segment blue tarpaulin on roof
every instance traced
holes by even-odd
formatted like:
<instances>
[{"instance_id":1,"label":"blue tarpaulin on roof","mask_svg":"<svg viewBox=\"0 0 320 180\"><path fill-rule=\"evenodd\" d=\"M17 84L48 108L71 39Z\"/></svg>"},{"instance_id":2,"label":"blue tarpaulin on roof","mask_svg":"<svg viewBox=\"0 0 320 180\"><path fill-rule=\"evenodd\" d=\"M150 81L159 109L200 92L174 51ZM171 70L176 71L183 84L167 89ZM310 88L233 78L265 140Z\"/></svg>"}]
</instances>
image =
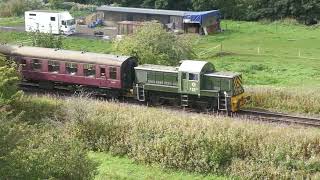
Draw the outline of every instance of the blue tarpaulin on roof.
<instances>
[{"instance_id":1,"label":"blue tarpaulin on roof","mask_svg":"<svg viewBox=\"0 0 320 180\"><path fill-rule=\"evenodd\" d=\"M213 11L195 12L189 12L185 14L183 20L184 18L184 23L197 23L201 25L202 26L207 26L212 25L214 21L219 21L220 19L220 15L221 15L219 10L213 10Z\"/></svg>"}]
</instances>

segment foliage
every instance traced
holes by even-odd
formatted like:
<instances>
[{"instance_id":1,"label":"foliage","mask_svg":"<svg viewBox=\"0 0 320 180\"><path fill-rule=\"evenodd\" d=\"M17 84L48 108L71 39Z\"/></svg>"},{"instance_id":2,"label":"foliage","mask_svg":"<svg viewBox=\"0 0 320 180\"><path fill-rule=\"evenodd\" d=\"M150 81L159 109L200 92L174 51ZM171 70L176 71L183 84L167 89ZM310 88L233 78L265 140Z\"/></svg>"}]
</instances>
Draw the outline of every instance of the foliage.
<instances>
[{"instance_id":1,"label":"foliage","mask_svg":"<svg viewBox=\"0 0 320 180\"><path fill-rule=\"evenodd\" d=\"M21 95L21 92L18 91L18 89L17 85L19 81L19 78L18 73L17 73L15 64L10 64L12 63L7 62L6 58L0 54L0 108L5 105L7 105L9 104Z\"/></svg>"},{"instance_id":2,"label":"foliage","mask_svg":"<svg viewBox=\"0 0 320 180\"><path fill-rule=\"evenodd\" d=\"M236 20L249 20L268 19L275 20L284 18L288 17L297 19L306 24L313 24L319 22L320 16L318 12L320 12L320 2L317 0L309 0L305 1L299 0L227 0L187 0L183 1L165 0L99 0L94 2L99 5L104 4L119 4L120 6L141 7L163 9L186 10L206 10L219 9L222 11L223 17L230 18ZM92 1L86 0L74 0L75 2L86 3L92 3Z\"/></svg>"},{"instance_id":3,"label":"foliage","mask_svg":"<svg viewBox=\"0 0 320 180\"><path fill-rule=\"evenodd\" d=\"M283 111L287 112L302 113L315 114L320 115L320 101L319 88L308 89L306 88L280 88L261 86L250 87L246 88L246 92L251 96L252 101L246 106L249 108L256 108L269 109L273 111L277 111L279 112Z\"/></svg>"},{"instance_id":4,"label":"foliage","mask_svg":"<svg viewBox=\"0 0 320 180\"><path fill-rule=\"evenodd\" d=\"M49 48L62 48L62 36L56 36L52 34L40 33L36 32L32 32L28 34L32 40L32 46L42 47Z\"/></svg>"},{"instance_id":5,"label":"foliage","mask_svg":"<svg viewBox=\"0 0 320 180\"><path fill-rule=\"evenodd\" d=\"M41 8L43 6L42 1L38 0L7 0L1 3L0 1L0 17L20 16L25 14L23 13L28 10L37 9Z\"/></svg>"},{"instance_id":6,"label":"foliage","mask_svg":"<svg viewBox=\"0 0 320 180\"><path fill-rule=\"evenodd\" d=\"M126 55L136 56L139 60L139 64L154 64L173 65L177 65L180 60L192 58L194 54L193 52L192 43L195 38L191 38L191 36L177 36L170 32L166 32L161 24L153 22L146 23L135 32L131 35L123 38L123 40L115 41L114 46L116 51Z\"/></svg>"},{"instance_id":7,"label":"foliage","mask_svg":"<svg viewBox=\"0 0 320 180\"><path fill-rule=\"evenodd\" d=\"M200 180L225 180L225 177L220 177L212 175L204 175L193 173L189 173L181 171L176 171L162 168L156 165L151 166L147 166L142 164L138 164L133 160L126 157L116 157L106 153L100 152L93 152L89 154L89 157L97 162L99 162L102 164L99 167L99 172L95 178L96 179L121 179L142 180L157 179L188 180L195 180L193 179Z\"/></svg>"},{"instance_id":8,"label":"foliage","mask_svg":"<svg viewBox=\"0 0 320 180\"><path fill-rule=\"evenodd\" d=\"M64 0L50 0L48 1L51 9L58 9L63 8L63 6Z\"/></svg>"},{"instance_id":9,"label":"foliage","mask_svg":"<svg viewBox=\"0 0 320 180\"><path fill-rule=\"evenodd\" d=\"M0 178L3 179L92 179L97 164L87 158L87 152L81 142L78 141L68 134L60 127L57 125L40 125L40 127L28 125L17 118L10 118L9 116L5 116L1 112L0 123L1 123L0 130Z\"/></svg>"},{"instance_id":10,"label":"foliage","mask_svg":"<svg viewBox=\"0 0 320 180\"><path fill-rule=\"evenodd\" d=\"M319 177L320 166L319 141L318 130L283 127L275 127L267 125L236 121L221 117L211 117L172 112L136 106L128 106L121 104L116 104L76 98L68 100L63 108L67 118L70 122L68 127L71 132L94 150L106 151L116 155L126 155L138 161L149 164L158 163L163 167L201 173L227 174L244 178L254 179L261 178L290 179L294 177Z\"/></svg>"}]
</instances>

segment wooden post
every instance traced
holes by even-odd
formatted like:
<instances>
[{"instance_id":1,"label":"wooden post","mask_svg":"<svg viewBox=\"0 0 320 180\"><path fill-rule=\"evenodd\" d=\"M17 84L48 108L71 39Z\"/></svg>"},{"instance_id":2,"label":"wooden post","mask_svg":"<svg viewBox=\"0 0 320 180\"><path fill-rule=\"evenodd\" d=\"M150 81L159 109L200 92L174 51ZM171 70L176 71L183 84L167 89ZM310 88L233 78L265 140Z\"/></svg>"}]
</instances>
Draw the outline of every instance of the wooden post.
<instances>
[{"instance_id":1,"label":"wooden post","mask_svg":"<svg viewBox=\"0 0 320 180\"><path fill-rule=\"evenodd\" d=\"M220 51L221 53L223 49L222 44L221 42L220 47Z\"/></svg>"}]
</instances>

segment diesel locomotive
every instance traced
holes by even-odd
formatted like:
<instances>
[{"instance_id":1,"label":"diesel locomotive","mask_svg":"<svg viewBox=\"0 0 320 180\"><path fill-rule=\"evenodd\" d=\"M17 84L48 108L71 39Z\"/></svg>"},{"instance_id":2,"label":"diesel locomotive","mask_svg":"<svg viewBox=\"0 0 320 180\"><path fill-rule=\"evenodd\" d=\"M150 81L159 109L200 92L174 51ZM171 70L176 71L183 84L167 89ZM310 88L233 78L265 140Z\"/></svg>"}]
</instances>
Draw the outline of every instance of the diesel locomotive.
<instances>
[{"instance_id":1,"label":"diesel locomotive","mask_svg":"<svg viewBox=\"0 0 320 180\"><path fill-rule=\"evenodd\" d=\"M111 97L131 97L142 102L147 102L151 104L172 103L184 107L195 107L205 108L208 110L234 112L238 111L241 106L245 104L247 100L242 83L242 75L237 73L227 72L218 72L212 63L203 61L187 60L183 60L177 67L147 64L139 65L136 57L103 54L77 51L55 49L12 45L0 45L0 53L17 62L20 71L24 82L37 84L41 88L52 89L58 86L66 88L71 90L84 89Z\"/></svg>"}]
</instances>

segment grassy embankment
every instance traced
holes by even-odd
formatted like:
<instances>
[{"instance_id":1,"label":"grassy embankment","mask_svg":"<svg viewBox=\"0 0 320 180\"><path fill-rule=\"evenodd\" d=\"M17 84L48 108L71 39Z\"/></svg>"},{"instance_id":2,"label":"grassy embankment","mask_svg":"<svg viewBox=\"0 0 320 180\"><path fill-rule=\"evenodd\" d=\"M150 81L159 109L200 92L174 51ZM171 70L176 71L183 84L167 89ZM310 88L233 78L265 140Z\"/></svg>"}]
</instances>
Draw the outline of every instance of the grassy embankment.
<instances>
[{"instance_id":1,"label":"grassy embankment","mask_svg":"<svg viewBox=\"0 0 320 180\"><path fill-rule=\"evenodd\" d=\"M320 49L317 43L320 42L320 29L316 27L309 27L298 25L275 22L275 23L264 24L255 22L245 22L223 21L222 27L227 29L223 32L212 36L202 37L195 47L195 49L200 59L212 61L218 70L227 71L234 71L243 73L244 83L252 96L254 101L248 107L254 106L260 108L282 111L319 114L320 110L317 92L320 88L320 72L318 67L320 67ZM65 49L81 50L103 53L108 53L112 52L112 44L106 41L77 38L68 38L63 40L63 45ZM28 36L24 33L1 32L0 36L0 40L8 42L28 42ZM287 94L285 99L277 94ZM222 45L222 54L219 45Z\"/></svg>"},{"instance_id":2,"label":"grassy embankment","mask_svg":"<svg viewBox=\"0 0 320 180\"><path fill-rule=\"evenodd\" d=\"M100 161L108 160L100 166L98 178L109 177L125 177L130 176L129 172L122 169L133 169L137 174L136 178L148 178L149 174L141 175L146 171L152 171L156 174L166 172L161 169L143 166L137 166L131 163L128 167L120 162L131 162L126 159L111 158L110 156L128 157L138 162L172 170L164 173L162 177L182 178L187 177L202 177L191 174L181 175L173 170L188 171L204 175L211 175L207 178L216 178L212 174L224 177L234 177L259 179L263 177L274 179L307 178L319 178L320 167L319 140L318 129L293 128L284 126L276 126L243 121L237 121L223 117L216 117L194 114L187 114L145 107L91 100L79 97L75 98L57 99L45 97L32 97L16 104L15 108L19 111L23 110L28 113L20 115L21 120L34 123L62 122L66 135L84 143L89 150L96 152L106 152L110 154L93 153L90 158ZM107 161L115 161L123 165L119 171L112 172L118 165L109 166Z\"/></svg>"}]
</instances>

